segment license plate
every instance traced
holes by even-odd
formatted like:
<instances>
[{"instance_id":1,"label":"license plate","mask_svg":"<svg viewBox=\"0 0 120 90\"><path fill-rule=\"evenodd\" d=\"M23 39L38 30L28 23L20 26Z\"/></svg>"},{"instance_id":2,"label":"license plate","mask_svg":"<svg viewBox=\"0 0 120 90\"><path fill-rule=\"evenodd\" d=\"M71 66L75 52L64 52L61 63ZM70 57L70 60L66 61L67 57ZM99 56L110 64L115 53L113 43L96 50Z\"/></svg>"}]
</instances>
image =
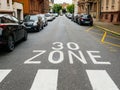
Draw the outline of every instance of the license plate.
<instances>
[{"instance_id":1,"label":"license plate","mask_svg":"<svg viewBox=\"0 0 120 90\"><path fill-rule=\"evenodd\" d=\"M91 23L89 21L85 21L85 23Z\"/></svg>"}]
</instances>

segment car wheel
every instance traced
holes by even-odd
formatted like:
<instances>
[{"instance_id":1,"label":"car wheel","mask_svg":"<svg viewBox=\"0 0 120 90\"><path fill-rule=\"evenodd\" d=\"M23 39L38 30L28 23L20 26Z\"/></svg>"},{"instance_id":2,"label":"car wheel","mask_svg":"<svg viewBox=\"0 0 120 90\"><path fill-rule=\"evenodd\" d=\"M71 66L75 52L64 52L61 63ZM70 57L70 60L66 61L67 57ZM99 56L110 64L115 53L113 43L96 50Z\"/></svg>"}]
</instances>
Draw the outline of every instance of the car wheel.
<instances>
[{"instance_id":1,"label":"car wheel","mask_svg":"<svg viewBox=\"0 0 120 90\"><path fill-rule=\"evenodd\" d=\"M42 25L42 29L44 29L44 25Z\"/></svg>"},{"instance_id":2,"label":"car wheel","mask_svg":"<svg viewBox=\"0 0 120 90\"><path fill-rule=\"evenodd\" d=\"M28 36L28 35L27 31L24 31L24 34L23 41L26 41Z\"/></svg>"},{"instance_id":3,"label":"car wheel","mask_svg":"<svg viewBox=\"0 0 120 90\"><path fill-rule=\"evenodd\" d=\"M37 26L37 31L38 33L41 29L40 25L38 28Z\"/></svg>"},{"instance_id":4,"label":"car wheel","mask_svg":"<svg viewBox=\"0 0 120 90\"><path fill-rule=\"evenodd\" d=\"M15 43L13 38L14 37L10 36L8 37L7 48L8 51L13 51L15 47Z\"/></svg>"},{"instance_id":5,"label":"car wheel","mask_svg":"<svg viewBox=\"0 0 120 90\"><path fill-rule=\"evenodd\" d=\"M93 23L90 23L90 26L93 26Z\"/></svg>"},{"instance_id":6,"label":"car wheel","mask_svg":"<svg viewBox=\"0 0 120 90\"><path fill-rule=\"evenodd\" d=\"M81 21L79 21L79 25L82 25Z\"/></svg>"}]
</instances>

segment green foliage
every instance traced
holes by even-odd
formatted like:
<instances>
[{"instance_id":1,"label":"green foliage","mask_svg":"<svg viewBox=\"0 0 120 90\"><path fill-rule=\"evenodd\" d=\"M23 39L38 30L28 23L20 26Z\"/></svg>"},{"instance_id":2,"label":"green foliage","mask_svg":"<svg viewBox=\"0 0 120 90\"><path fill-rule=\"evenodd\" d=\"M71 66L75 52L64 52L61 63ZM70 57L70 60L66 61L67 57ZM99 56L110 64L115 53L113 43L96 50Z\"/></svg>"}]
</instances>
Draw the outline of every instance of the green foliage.
<instances>
[{"instance_id":1,"label":"green foliage","mask_svg":"<svg viewBox=\"0 0 120 90\"><path fill-rule=\"evenodd\" d=\"M74 4L70 4L72 5L68 5L67 8L67 12L72 13L74 13Z\"/></svg>"},{"instance_id":2,"label":"green foliage","mask_svg":"<svg viewBox=\"0 0 120 90\"><path fill-rule=\"evenodd\" d=\"M63 7L59 4L54 4L52 9L53 9L54 14L55 13L59 13L59 12L62 8Z\"/></svg>"}]
</instances>

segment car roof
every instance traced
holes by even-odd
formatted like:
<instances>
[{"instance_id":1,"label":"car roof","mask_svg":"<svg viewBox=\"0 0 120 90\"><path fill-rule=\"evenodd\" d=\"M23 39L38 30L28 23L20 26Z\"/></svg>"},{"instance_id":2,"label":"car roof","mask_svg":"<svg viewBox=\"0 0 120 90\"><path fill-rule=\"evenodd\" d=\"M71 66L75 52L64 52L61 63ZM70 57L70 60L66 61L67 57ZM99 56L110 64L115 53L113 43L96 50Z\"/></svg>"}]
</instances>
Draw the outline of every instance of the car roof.
<instances>
[{"instance_id":1,"label":"car roof","mask_svg":"<svg viewBox=\"0 0 120 90\"><path fill-rule=\"evenodd\" d=\"M2 17L6 15L9 15L7 14L0 14L0 17Z\"/></svg>"}]
</instances>

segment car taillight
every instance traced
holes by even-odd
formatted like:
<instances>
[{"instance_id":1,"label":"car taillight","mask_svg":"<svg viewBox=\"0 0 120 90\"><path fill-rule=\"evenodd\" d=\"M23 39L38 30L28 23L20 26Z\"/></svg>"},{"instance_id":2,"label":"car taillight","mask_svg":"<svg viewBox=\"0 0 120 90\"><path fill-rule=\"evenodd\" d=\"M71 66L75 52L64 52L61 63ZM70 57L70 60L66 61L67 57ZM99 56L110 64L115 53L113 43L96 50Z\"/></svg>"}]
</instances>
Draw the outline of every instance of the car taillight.
<instances>
[{"instance_id":1,"label":"car taillight","mask_svg":"<svg viewBox=\"0 0 120 90\"><path fill-rule=\"evenodd\" d=\"M0 24L0 28L3 28L7 26L4 24Z\"/></svg>"},{"instance_id":2,"label":"car taillight","mask_svg":"<svg viewBox=\"0 0 120 90\"><path fill-rule=\"evenodd\" d=\"M92 17L91 19L90 17L90 21L93 21Z\"/></svg>"},{"instance_id":3,"label":"car taillight","mask_svg":"<svg viewBox=\"0 0 120 90\"><path fill-rule=\"evenodd\" d=\"M81 21L83 21L83 18L80 18Z\"/></svg>"}]
</instances>

